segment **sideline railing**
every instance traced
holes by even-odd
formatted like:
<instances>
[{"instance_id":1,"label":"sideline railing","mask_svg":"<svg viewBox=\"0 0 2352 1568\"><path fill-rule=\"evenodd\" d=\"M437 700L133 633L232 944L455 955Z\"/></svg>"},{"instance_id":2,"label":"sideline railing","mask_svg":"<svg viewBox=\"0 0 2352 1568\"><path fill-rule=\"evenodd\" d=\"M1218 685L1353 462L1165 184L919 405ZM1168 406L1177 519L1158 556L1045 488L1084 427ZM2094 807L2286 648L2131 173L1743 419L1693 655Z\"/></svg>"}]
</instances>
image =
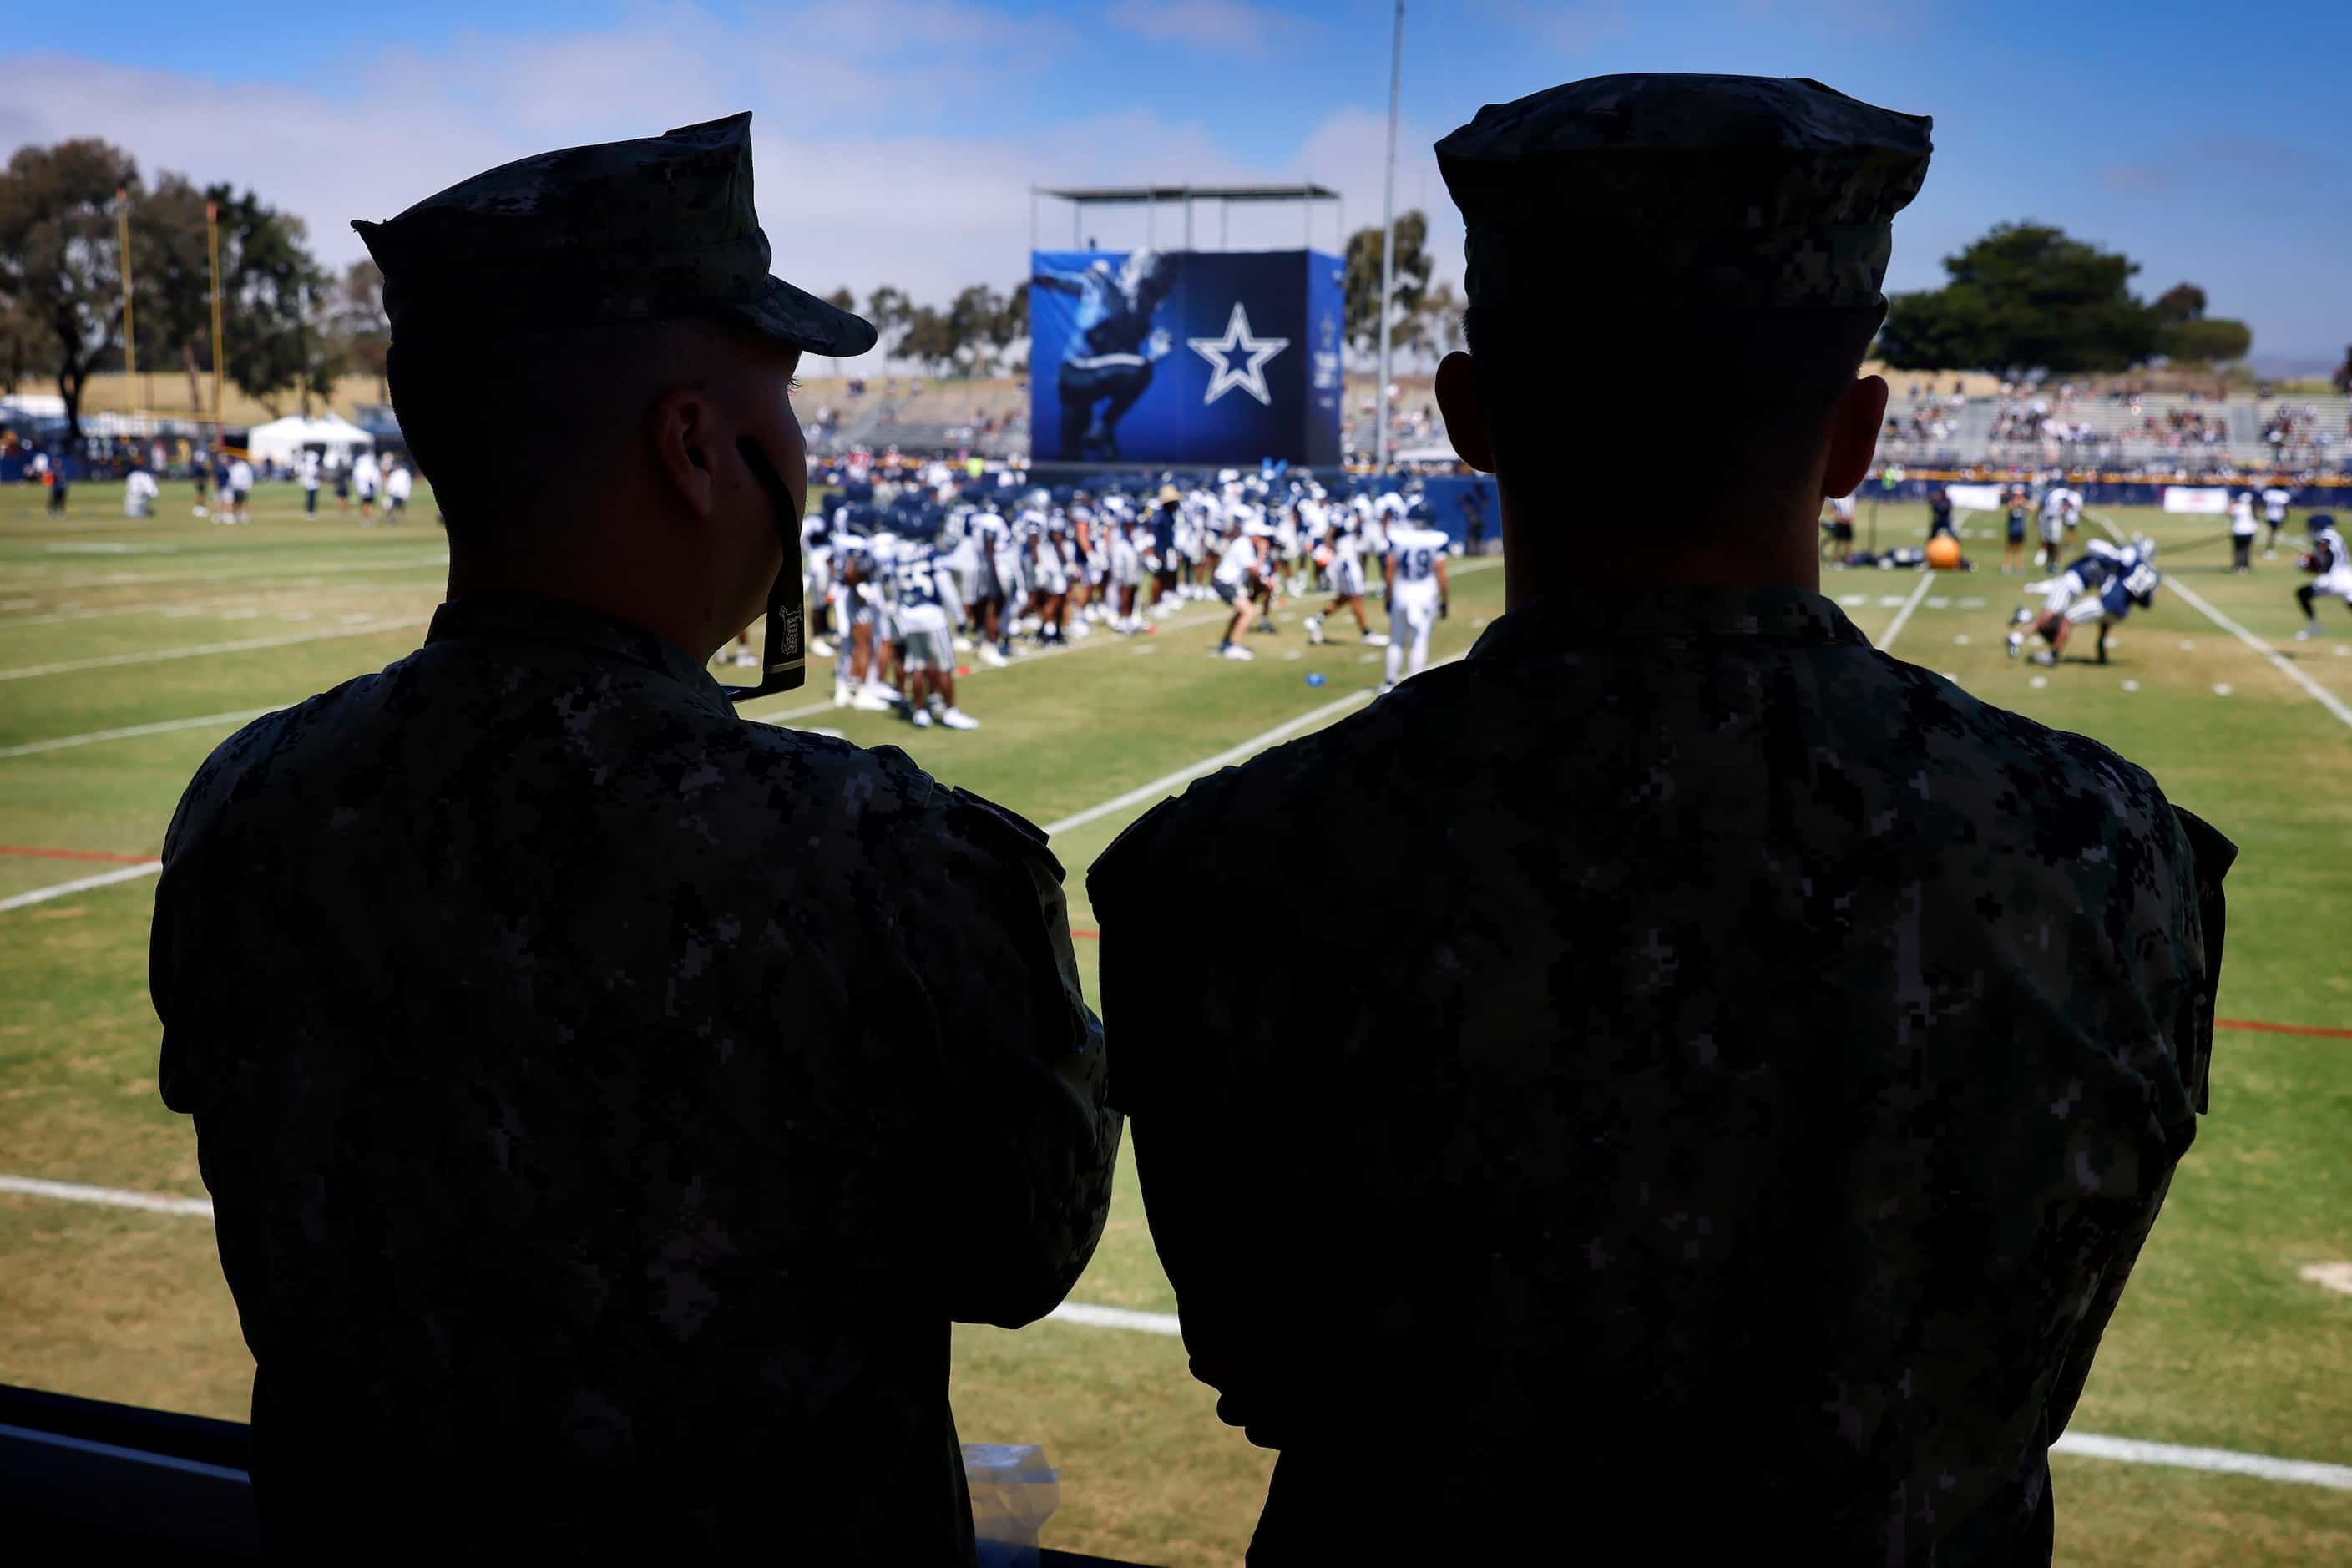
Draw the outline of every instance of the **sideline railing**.
<instances>
[{"instance_id":1,"label":"sideline railing","mask_svg":"<svg viewBox=\"0 0 2352 1568\"><path fill-rule=\"evenodd\" d=\"M252 1563L263 1560L247 1463L249 1435L247 1425L0 1384L0 1552L13 1563L149 1562L163 1560L200 1568ZM1138 1568L1133 1564L1045 1548L1038 1557L1039 1568Z\"/></svg>"}]
</instances>

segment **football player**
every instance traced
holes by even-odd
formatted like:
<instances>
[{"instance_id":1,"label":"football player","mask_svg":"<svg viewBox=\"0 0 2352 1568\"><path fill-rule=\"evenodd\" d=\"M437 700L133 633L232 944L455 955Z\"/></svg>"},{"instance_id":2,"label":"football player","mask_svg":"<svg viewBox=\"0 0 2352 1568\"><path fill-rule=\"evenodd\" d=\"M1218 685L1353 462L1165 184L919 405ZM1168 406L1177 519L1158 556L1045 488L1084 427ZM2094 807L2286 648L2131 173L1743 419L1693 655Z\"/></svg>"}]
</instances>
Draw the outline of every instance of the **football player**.
<instances>
[{"instance_id":1,"label":"football player","mask_svg":"<svg viewBox=\"0 0 2352 1568\"><path fill-rule=\"evenodd\" d=\"M1400 518L1389 530L1385 574L1391 624L1382 694L1393 689L1399 682L1401 665L1406 678L1419 674L1426 666L1429 643L1435 622L1450 614L1450 592L1446 572L1448 537L1440 531L1412 526Z\"/></svg>"},{"instance_id":2,"label":"football player","mask_svg":"<svg viewBox=\"0 0 2352 1568\"><path fill-rule=\"evenodd\" d=\"M1233 615L1216 652L1227 659L1249 660L1255 656L1234 640L1247 629L1255 612L1254 598L1256 579L1265 552L1265 540L1258 531L1236 516L1229 528L1222 555L1211 582L1215 595L1231 607Z\"/></svg>"},{"instance_id":3,"label":"football player","mask_svg":"<svg viewBox=\"0 0 2352 1568\"><path fill-rule=\"evenodd\" d=\"M1328 571L1333 600L1320 613L1306 617L1305 625L1310 643L1324 643L1324 620L1343 606L1350 611L1359 627L1360 640L1370 646L1387 646L1390 637L1370 628L1363 605L1364 582L1362 557L1364 542L1360 525L1360 515L1349 508L1333 508L1335 531L1328 540Z\"/></svg>"},{"instance_id":4,"label":"football player","mask_svg":"<svg viewBox=\"0 0 2352 1568\"><path fill-rule=\"evenodd\" d=\"M2307 624L2296 632L2297 640L2307 640L2325 636L2315 608L2315 600L2322 596L2337 598L2352 608L2352 557L2347 557L2346 543L2328 512L2313 512L2306 518L2312 547L2301 559L2302 569L2313 574L2314 581L2298 586L2295 597Z\"/></svg>"},{"instance_id":5,"label":"football player","mask_svg":"<svg viewBox=\"0 0 2352 1568\"><path fill-rule=\"evenodd\" d=\"M918 728L976 729L979 722L956 707L950 627L962 616L950 561L936 551L937 538L918 533L900 542L891 570L903 697L909 720Z\"/></svg>"},{"instance_id":6,"label":"football player","mask_svg":"<svg viewBox=\"0 0 2352 1568\"><path fill-rule=\"evenodd\" d=\"M2294 497L2282 477L2274 477L2261 497L2268 536L2265 548L2265 559L2275 558L2277 536L2287 521Z\"/></svg>"}]
</instances>

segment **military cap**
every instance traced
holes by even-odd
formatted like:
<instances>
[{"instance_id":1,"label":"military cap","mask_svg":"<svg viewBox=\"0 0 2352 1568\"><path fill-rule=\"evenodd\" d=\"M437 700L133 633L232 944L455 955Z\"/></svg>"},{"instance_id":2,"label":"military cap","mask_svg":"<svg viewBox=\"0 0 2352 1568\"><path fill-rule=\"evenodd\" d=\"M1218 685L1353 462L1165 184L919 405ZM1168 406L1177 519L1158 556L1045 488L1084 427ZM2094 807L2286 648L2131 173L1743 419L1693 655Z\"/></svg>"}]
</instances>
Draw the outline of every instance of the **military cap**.
<instances>
[{"instance_id":1,"label":"military cap","mask_svg":"<svg viewBox=\"0 0 2352 1568\"><path fill-rule=\"evenodd\" d=\"M769 273L772 251L754 213L749 111L654 137L560 150L522 159L470 177L383 223L352 223L384 276L384 308L395 341L429 336L478 340L530 331L703 314L732 316L781 343L827 356L863 354L877 337L872 324Z\"/></svg>"},{"instance_id":2,"label":"military cap","mask_svg":"<svg viewBox=\"0 0 2352 1568\"><path fill-rule=\"evenodd\" d=\"M1767 310L1876 306L1892 245L1891 218L1918 193L1931 153L1931 120L1866 105L1811 79L1686 74L1615 74L1570 82L1506 104L1489 106L1434 146L1440 172L1466 224L1465 290L1470 306L1538 311L1597 300Z\"/></svg>"}]
</instances>

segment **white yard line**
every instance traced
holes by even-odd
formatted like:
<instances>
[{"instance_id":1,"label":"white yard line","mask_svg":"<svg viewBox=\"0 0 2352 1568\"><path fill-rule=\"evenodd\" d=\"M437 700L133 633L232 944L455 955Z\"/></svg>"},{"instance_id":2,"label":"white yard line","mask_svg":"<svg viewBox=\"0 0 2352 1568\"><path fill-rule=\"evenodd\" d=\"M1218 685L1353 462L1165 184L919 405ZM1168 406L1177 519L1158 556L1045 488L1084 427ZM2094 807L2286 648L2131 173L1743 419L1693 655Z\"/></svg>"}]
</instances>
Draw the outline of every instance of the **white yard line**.
<instances>
[{"instance_id":1,"label":"white yard line","mask_svg":"<svg viewBox=\"0 0 2352 1568\"><path fill-rule=\"evenodd\" d=\"M2225 1449L2176 1445L2072 1431L2060 1437L2050 1451L2059 1455L2244 1476L2277 1483L2311 1485L2332 1489L2352 1490L2352 1466L2286 1458ZM0 1194L123 1208L175 1216L213 1218L215 1211L210 1199L152 1194L0 1174ZM1182 1331L1178 1315L1066 1301L1047 1314L1045 1321L1178 1338Z\"/></svg>"},{"instance_id":2,"label":"white yard line","mask_svg":"<svg viewBox=\"0 0 2352 1568\"><path fill-rule=\"evenodd\" d=\"M189 572L90 574L73 574L48 580L42 566L15 568L18 574L45 578L44 585L83 587L137 585L161 583L223 581L271 578L272 570L268 563L251 565L238 564L228 569ZM291 587L320 575L356 573L411 571L446 565L449 558L445 551L411 561L346 563L297 566L290 563L277 563L276 570L295 574L272 586Z\"/></svg>"},{"instance_id":3,"label":"white yard line","mask_svg":"<svg viewBox=\"0 0 2352 1568\"><path fill-rule=\"evenodd\" d=\"M372 622L362 625L131 653L111 655L0 670L0 682L107 668L128 666L269 648L336 638L368 636L427 625L431 616L415 616Z\"/></svg>"},{"instance_id":4,"label":"white yard line","mask_svg":"<svg viewBox=\"0 0 2352 1568\"><path fill-rule=\"evenodd\" d=\"M0 747L0 759L28 755L89 744L192 729L238 724L278 710L268 708L144 723Z\"/></svg>"},{"instance_id":5,"label":"white yard line","mask_svg":"<svg viewBox=\"0 0 2352 1568\"><path fill-rule=\"evenodd\" d=\"M2352 708L2326 689L2271 646L2219 610L2178 578L2167 576L2163 583L2210 621L2235 637L2294 681L2347 726L2352 726ZM2086 514L2100 525L2116 543L2126 540L2105 515L2086 510Z\"/></svg>"},{"instance_id":6,"label":"white yard line","mask_svg":"<svg viewBox=\"0 0 2352 1568\"><path fill-rule=\"evenodd\" d=\"M1049 1320L1092 1327L1127 1330L1167 1336L1181 1336L1181 1326L1177 1314L1151 1312L1074 1302L1066 1302L1046 1315Z\"/></svg>"},{"instance_id":7,"label":"white yard line","mask_svg":"<svg viewBox=\"0 0 2352 1568\"><path fill-rule=\"evenodd\" d=\"M0 899L0 913L80 892L130 880L153 876L164 868L160 859L138 864Z\"/></svg>"},{"instance_id":8,"label":"white yard line","mask_svg":"<svg viewBox=\"0 0 2352 1568\"><path fill-rule=\"evenodd\" d=\"M1167 794L1171 789L1223 767L1245 759L1259 751L1302 730L1313 727L1371 699L1375 689L1366 688L1321 705L1228 749L1044 826L1049 837Z\"/></svg>"},{"instance_id":9,"label":"white yard line","mask_svg":"<svg viewBox=\"0 0 2352 1568\"><path fill-rule=\"evenodd\" d=\"M71 1202L130 1208L161 1214L213 1217L214 1205L208 1198L184 1198L16 1176L0 1175L0 1192Z\"/></svg>"},{"instance_id":10,"label":"white yard line","mask_svg":"<svg viewBox=\"0 0 2352 1568\"><path fill-rule=\"evenodd\" d=\"M1923 568L1920 572L1918 584L1898 610L1875 647L1881 652L1889 649L1938 576L1934 571Z\"/></svg>"},{"instance_id":11,"label":"white yard line","mask_svg":"<svg viewBox=\"0 0 2352 1568\"><path fill-rule=\"evenodd\" d=\"M2314 1485L2335 1489L2352 1490L2352 1466L2289 1459L2223 1449L2181 1446L2071 1431L2059 1438L2051 1447L2053 1453L2252 1477L2271 1481Z\"/></svg>"}]
</instances>

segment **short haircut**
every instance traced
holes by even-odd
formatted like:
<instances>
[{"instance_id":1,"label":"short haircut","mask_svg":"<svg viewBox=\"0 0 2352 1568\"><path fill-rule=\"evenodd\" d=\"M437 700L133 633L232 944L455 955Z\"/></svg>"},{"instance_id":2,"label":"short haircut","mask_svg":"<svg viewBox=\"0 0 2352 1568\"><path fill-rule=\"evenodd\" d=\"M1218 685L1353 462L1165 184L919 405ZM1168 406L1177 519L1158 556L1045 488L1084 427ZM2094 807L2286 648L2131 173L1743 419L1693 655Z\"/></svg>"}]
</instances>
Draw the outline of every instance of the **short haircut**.
<instances>
[{"instance_id":1,"label":"short haircut","mask_svg":"<svg viewBox=\"0 0 2352 1568\"><path fill-rule=\"evenodd\" d=\"M1647 313L1619 321L1593 312L1531 313L1475 306L1465 314L1465 331L1499 473L1511 476L1563 455L1577 454L1641 469L1698 458L1718 465L1720 479L1731 486L1773 492L1787 489L1818 453L1834 400L1853 380L1885 313L1877 307L1784 310L1692 310L1665 320Z\"/></svg>"},{"instance_id":2,"label":"short haircut","mask_svg":"<svg viewBox=\"0 0 2352 1568\"><path fill-rule=\"evenodd\" d=\"M661 385L707 364L691 327L707 318L693 317L499 338L395 339L388 350L386 379L394 414L418 469L429 481L454 547L496 549L549 510L549 500L581 484L580 469L614 461ZM748 330L720 322L721 330L741 334Z\"/></svg>"}]
</instances>

